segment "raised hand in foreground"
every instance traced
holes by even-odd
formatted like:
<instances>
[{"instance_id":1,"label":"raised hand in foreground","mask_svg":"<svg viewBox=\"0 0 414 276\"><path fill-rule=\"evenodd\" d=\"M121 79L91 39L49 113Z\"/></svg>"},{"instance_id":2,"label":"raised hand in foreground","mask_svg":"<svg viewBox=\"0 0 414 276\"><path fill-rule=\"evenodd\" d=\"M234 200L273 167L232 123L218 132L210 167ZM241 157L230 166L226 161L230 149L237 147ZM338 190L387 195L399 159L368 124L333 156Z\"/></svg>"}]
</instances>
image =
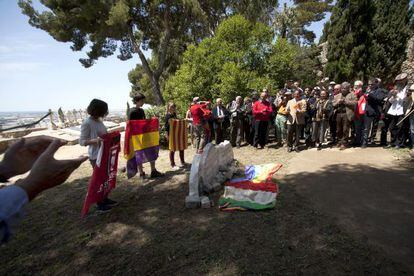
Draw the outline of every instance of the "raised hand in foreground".
<instances>
[{"instance_id":1,"label":"raised hand in foreground","mask_svg":"<svg viewBox=\"0 0 414 276\"><path fill-rule=\"evenodd\" d=\"M0 174L3 178L8 179L14 176L25 173L30 170L35 162L38 158L48 147L55 139L51 137L43 136L39 136L37 137L23 138L11 145L9 149L5 152L3 160L0 163Z\"/></svg>"},{"instance_id":2,"label":"raised hand in foreground","mask_svg":"<svg viewBox=\"0 0 414 276\"><path fill-rule=\"evenodd\" d=\"M29 175L24 179L17 182L16 184L25 190L30 200L31 200L44 190L60 185L69 177L71 173L81 165L89 157L80 157L76 159L66 160L55 160L54 155L60 147L67 143L61 140L54 139L36 161L32 167Z\"/></svg>"}]
</instances>

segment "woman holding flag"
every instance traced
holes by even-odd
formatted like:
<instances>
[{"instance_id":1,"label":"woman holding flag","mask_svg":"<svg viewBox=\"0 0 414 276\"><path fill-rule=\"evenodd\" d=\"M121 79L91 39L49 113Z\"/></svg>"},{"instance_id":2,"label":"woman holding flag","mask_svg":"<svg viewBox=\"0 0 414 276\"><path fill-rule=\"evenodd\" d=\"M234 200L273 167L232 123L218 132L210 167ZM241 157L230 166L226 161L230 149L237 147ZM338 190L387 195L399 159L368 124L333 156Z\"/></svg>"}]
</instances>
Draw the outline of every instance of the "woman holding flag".
<instances>
[{"instance_id":1,"label":"woman holding flag","mask_svg":"<svg viewBox=\"0 0 414 276\"><path fill-rule=\"evenodd\" d=\"M143 126L143 125L134 129L139 129L138 132L146 131L144 130L151 128L151 132L134 136L146 135L147 138L140 138L144 141L151 144L152 148L147 145L142 145L145 147L136 152L134 159L133 157L128 160L133 162L127 162L128 177L132 177L136 173L136 169L138 170L140 178L143 180L147 176L143 170L143 162L150 162L151 170L150 178L156 178L164 175L155 169L155 161L158 157L159 141L155 141L155 139L151 133L157 133L159 138L159 128L155 129L154 126ZM145 97L142 93L138 93L137 95L133 97L133 103L135 104L135 108L132 108L128 116L128 121L135 120L146 120L145 112L142 108L144 101ZM126 133L126 140L130 138ZM128 163L131 165L128 167ZM153 145L151 143L154 142Z\"/></svg>"},{"instance_id":2,"label":"woman holding flag","mask_svg":"<svg viewBox=\"0 0 414 276\"><path fill-rule=\"evenodd\" d=\"M97 99L93 99L87 108L87 112L90 116L84 120L81 126L81 132L79 142L80 146L88 146L88 152L89 160L94 170L97 160L101 142L100 136L101 136L107 133L107 129L101 120L108 114L108 106L106 102ZM117 202L106 197L103 201L97 203L97 212L107 212L111 210L111 208L119 204Z\"/></svg>"},{"instance_id":3,"label":"woman holding flag","mask_svg":"<svg viewBox=\"0 0 414 276\"><path fill-rule=\"evenodd\" d=\"M167 110L165 118L165 130L167 134L167 138L169 143L170 154L169 152L170 163L173 170L177 170L186 166L184 159L184 151L187 147L187 122L184 120L178 120L176 110L176 105L171 100L167 105ZM176 166L174 159L175 151L178 150L180 159L180 165Z\"/></svg>"}]
</instances>

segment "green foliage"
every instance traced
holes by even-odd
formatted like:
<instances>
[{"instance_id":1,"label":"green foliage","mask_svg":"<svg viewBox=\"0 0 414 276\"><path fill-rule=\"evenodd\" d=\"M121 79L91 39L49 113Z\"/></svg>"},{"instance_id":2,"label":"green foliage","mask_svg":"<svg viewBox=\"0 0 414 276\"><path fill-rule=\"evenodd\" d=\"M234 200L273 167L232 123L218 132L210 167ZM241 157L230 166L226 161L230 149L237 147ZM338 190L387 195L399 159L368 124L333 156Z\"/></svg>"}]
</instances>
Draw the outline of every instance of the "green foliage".
<instances>
[{"instance_id":1,"label":"green foliage","mask_svg":"<svg viewBox=\"0 0 414 276\"><path fill-rule=\"evenodd\" d=\"M299 48L295 45L291 44L285 39L279 38L276 42L272 49L272 53L269 57L266 63L266 67L269 77L272 81L272 87L283 87L287 79L293 79L294 73L292 69L294 66L295 60L295 56L299 53Z\"/></svg>"},{"instance_id":2,"label":"green foliage","mask_svg":"<svg viewBox=\"0 0 414 276\"><path fill-rule=\"evenodd\" d=\"M318 22L325 18L326 12L330 11L332 7L331 4L334 1L330 0L294 0L292 5L288 6L286 2L281 11L277 12L274 21L274 26L280 37L287 39L290 43L300 44L304 43L309 45L313 43L316 36L314 32L308 29L312 22Z\"/></svg>"},{"instance_id":3,"label":"green foliage","mask_svg":"<svg viewBox=\"0 0 414 276\"><path fill-rule=\"evenodd\" d=\"M332 79L338 82L356 79L366 79L368 70L367 66L369 59L369 48L371 47L372 29L372 16L374 9L371 0L338 0L333 10L330 23L329 32L327 39L328 43L328 62L326 66L326 74Z\"/></svg>"},{"instance_id":4,"label":"green foliage","mask_svg":"<svg viewBox=\"0 0 414 276\"><path fill-rule=\"evenodd\" d=\"M369 74L372 76L377 76L388 82L393 80L400 72L402 64L406 58L404 54L409 36L409 16L408 12L409 8L409 0L403 0L397 1L389 0L375 0L376 11L373 18L372 45L370 52Z\"/></svg>"},{"instance_id":5,"label":"green foliage","mask_svg":"<svg viewBox=\"0 0 414 276\"><path fill-rule=\"evenodd\" d=\"M243 16L235 15L222 22L218 28L215 37L205 39L197 46L193 45L189 46L183 57L183 63L175 75L168 79L165 89L164 95L170 99L174 99L183 111L187 109L187 105L195 95L199 96L203 99L210 100L220 96L226 103L233 99L238 95L245 96L255 89L260 89L265 85L269 85L269 81L266 77L265 72L265 62L271 50L271 43L273 35L270 28L260 23L253 23L245 19Z\"/></svg>"},{"instance_id":6,"label":"green foliage","mask_svg":"<svg viewBox=\"0 0 414 276\"><path fill-rule=\"evenodd\" d=\"M406 47L409 31L409 0L394 1L390 0L338 0L333 11L331 18L330 23L324 31L324 36L327 37L328 45L328 62L325 70L327 75L338 82L346 80L360 79L365 80L372 76L379 77L385 81L391 81L399 72L402 63L405 58L404 52Z\"/></svg>"},{"instance_id":7,"label":"green foliage","mask_svg":"<svg viewBox=\"0 0 414 276\"><path fill-rule=\"evenodd\" d=\"M314 47L302 48L289 42L281 37L272 43L273 34L270 28L260 23L253 23L238 15L231 17L220 24L214 37L205 39L198 45L190 45L183 56L183 62L175 74L167 80L164 92L166 98L174 100L180 110L187 110L189 103L194 96L198 96L205 100L212 100L220 96L226 104L234 99L237 95L244 96L250 95L252 91L266 87L272 90L282 88L286 80L290 78L299 80L304 83L310 83L314 85L316 81L317 60L318 50Z\"/></svg>"}]
</instances>

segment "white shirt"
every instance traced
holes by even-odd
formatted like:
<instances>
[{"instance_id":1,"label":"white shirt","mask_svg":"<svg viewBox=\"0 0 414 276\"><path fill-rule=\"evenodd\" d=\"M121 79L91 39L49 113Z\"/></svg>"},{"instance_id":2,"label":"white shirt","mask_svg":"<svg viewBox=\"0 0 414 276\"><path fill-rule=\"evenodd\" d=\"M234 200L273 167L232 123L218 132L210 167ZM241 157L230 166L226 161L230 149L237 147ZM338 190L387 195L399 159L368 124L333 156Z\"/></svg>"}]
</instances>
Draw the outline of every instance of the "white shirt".
<instances>
[{"instance_id":1,"label":"white shirt","mask_svg":"<svg viewBox=\"0 0 414 276\"><path fill-rule=\"evenodd\" d=\"M224 117L223 114L223 113L222 109L218 106L217 107L217 114L219 118Z\"/></svg>"},{"instance_id":2,"label":"white shirt","mask_svg":"<svg viewBox=\"0 0 414 276\"><path fill-rule=\"evenodd\" d=\"M391 107L389 108L388 113L389 115L398 116L402 115L404 114L403 107L403 101L406 96L407 85L406 87L397 93L396 99L395 97L391 97L389 100L390 104L391 102Z\"/></svg>"}]
</instances>

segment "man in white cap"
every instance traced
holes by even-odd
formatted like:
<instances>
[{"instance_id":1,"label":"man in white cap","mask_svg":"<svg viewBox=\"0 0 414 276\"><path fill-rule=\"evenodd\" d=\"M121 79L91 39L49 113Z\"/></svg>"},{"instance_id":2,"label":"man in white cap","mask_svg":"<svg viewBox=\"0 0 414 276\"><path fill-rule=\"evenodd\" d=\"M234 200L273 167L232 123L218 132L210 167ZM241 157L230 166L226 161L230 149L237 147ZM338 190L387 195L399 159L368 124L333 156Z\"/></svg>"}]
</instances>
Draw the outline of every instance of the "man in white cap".
<instances>
[{"instance_id":1,"label":"man in white cap","mask_svg":"<svg viewBox=\"0 0 414 276\"><path fill-rule=\"evenodd\" d=\"M395 146L395 148L400 148L404 143L403 139L402 124L397 125L402 118L404 114L403 101L406 95L408 89L407 82L407 74L403 73L398 75L395 79L395 88L390 92L390 96L388 100L390 104L390 108L388 110L387 114L389 118L389 129L391 133L391 143L386 147L391 147Z\"/></svg>"}]
</instances>

